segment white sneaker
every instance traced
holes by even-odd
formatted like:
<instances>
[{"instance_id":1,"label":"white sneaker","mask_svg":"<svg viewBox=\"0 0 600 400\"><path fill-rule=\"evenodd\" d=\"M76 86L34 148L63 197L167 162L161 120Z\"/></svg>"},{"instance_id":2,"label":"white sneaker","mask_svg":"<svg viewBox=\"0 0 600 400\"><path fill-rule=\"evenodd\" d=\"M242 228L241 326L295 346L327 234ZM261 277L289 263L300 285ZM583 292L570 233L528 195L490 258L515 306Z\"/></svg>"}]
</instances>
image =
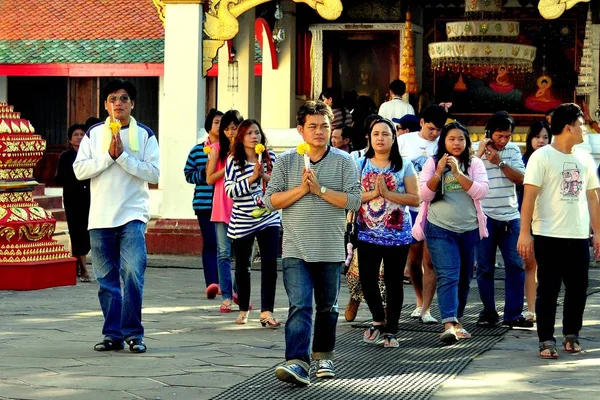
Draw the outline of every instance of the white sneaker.
<instances>
[{"instance_id":1,"label":"white sneaker","mask_svg":"<svg viewBox=\"0 0 600 400\"><path fill-rule=\"evenodd\" d=\"M432 316L428 311L427 313L421 316L420 317L420 322L424 324L434 324L438 323L438 320Z\"/></svg>"},{"instance_id":2,"label":"white sneaker","mask_svg":"<svg viewBox=\"0 0 600 400\"><path fill-rule=\"evenodd\" d=\"M414 311L411 313L410 317L413 318L418 319L420 317L421 311L421 307L416 307Z\"/></svg>"}]
</instances>

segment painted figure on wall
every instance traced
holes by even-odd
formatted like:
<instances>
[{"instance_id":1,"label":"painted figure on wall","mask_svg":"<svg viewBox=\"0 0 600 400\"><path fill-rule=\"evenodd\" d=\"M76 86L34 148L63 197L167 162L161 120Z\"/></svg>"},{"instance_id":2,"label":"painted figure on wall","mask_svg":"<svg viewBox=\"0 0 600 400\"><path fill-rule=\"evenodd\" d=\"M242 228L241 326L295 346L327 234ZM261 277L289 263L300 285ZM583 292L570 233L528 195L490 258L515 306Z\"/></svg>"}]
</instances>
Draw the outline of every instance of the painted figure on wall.
<instances>
[{"instance_id":1,"label":"painted figure on wall","mask_svg":"<svg viewBox=\"0 0 600 400\"><path fill-rule=\"evenodd\" d=\"M516 87L512 84L511 79L505 66L503 65L498 68L497 75L495 81L490 82L490 87L494 92L499 93L506 93L511 92Z\"/></svg>"},{"instance_id":2,"label":"painted figure on wall","mask_svg":"<svg viewBox=\"0 0 600 400\"><path fill-rule=\"evenodd\" d=\"M545 112L550 109L557 107L562 104L561 100L554 97L551 88L552 84L552 80L548 75L543 75L538 78L537 83L538 89L535 94L530 96L525 99L525 105L528 109L541 112Z\"/></svg>"}]
</instances>

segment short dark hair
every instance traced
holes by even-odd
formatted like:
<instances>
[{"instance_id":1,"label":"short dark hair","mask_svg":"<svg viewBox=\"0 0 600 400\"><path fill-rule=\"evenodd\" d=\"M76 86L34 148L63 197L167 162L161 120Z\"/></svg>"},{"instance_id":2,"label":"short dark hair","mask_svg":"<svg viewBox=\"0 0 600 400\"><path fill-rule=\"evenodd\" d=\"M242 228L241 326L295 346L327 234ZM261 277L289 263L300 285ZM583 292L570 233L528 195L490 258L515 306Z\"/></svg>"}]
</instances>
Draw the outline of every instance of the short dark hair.
<instances>
[{"instance_id":1,"label":"short dark hair","mask_svg":"<svg viewBox=\"0 0 600 400\"><path fill-rule=\"evenodd\" d=\"M214 119L217 116L222 116L225 114L224 113L214 108L212 108L207 115L205 120L204 127L207 133L211 130Z\"/></svg>"},{"instance_id":2,"label":"short dark hair","mask_svg":"<svg viewBox=\"0 0 600 400\"><path fill-rule=\"evenodd\" d=\"M395 80L391 82L389 86L389 90L393 93L398 96L402 96L405 94L406 90L406 83L401 80Z\"/></svg>"},{"instance_id":3,"label":"short dark hair","mask_svg":"<svg viewBox=\"0 0 600 400\"><path fill-rule=\"evenodd\" d=\"M444 107L435 104L431 104L424 109L421 117L425 123L433 123L436 127L440 129L444 128L448 115Z\"/></svg>"},{"instance_id":4,"label":"short dark hair","mask_svg":"<svg viewBox=\"0 0 600 400\"><path fill-rule=\"evenodd\" d=\"M551 132L554 135L560 135L567 124L568 125L573 125L580 117L584 117L584 113L578 105L574 103L564 103L557 107L554 111L552 115Z\"/></svg>"},{"instance_id":5,"label":"short dark hair","mask_svg":"<svg viewBox=\"0 0 600 400\"><path fill-rule=\"evenodd\" d=\"M321 101L308 101L299 107L297 114L297 125L304 126L307 116L312 115L317 115L328 116L330 125L333 121L334 116L331 108Z\"/></svg>"},{"instance_id":6,"label":"short dark hair","mask_svg":"<svg viewBox=\"0 0 600 400\"><path fill-rule=\"evenodd\" d=\"M99 118L94 116L91 116L85 121L85 125L84 123L86 129L85 130L86 132L93 126L103 121Z\"/></svg>"},{"instance_id":7,"label":"short dark hair","mask_svg":"<svg viewBox=\"0 0 600 400\"><path fill-rule=\"evenodd\" d=\"M230 140L225 133L225 129L227 129L232 122L235 126L239 126L243 121L244 119L240 113L236 110L228 110L221 119L219 127L219 141L220 145L219 154L219 158L222 162L226 159L229 153L231 145L231 141Z\"/></svg>"},{"instance_id":8,"label":"short dark hair","mask_svg":"<svg viewBox=\"0 0 600 400\"><path fill-rule=\"evenodd\" d=\"M503 131L510 130L511 134L514 130L515 126L515 122L508 112L504 111L499 111L494 114L487 122L485 128L486 135L491 136L494 132L499 131Z\"/></svg>"},{"instance_id":9,"label":"short dark hair","mask_svg":"<svg viewBox=\"0 0 600 400\"><path fill-rule=\"evenodd\" d=\"M532 144L532 140L541 133L542 129L546 129L548 133L548 139L550 144L552 138L552 134L549 126L546 121L536 121L531 125L527 134L526 141L526 149L522 159L528 160L531 155L534 151Z\"/></svg>"},{"instance_id":10,"label":"short dark hair","mask_svg":"<svg viewBox=\"0 0 600 400\"><path fill-rule=\"evenodd\" d=\"M351 142L354 134L354 128L349 126L343 126L338 128L336 128L341 130L341 133L342 139L350 139Z\"/></svg>"},{"instance_id":11,"label":"short dark hair","mask_svg":"<svg viewBox=\"0 0 600 400\"><path fill-rule=\"evenodd\" d=\"M319 100L323 97L332 99L332 103L331 108L336 109L340 109L344 107L342 93L340 89L336 87L330 87L326 89L320 94L318 101Z\"/></svg>"},{"instance_id":12,"label":"short dark hair","mask_svg":"<svg viewBox=\"0 0 600 400\"><path fill-rule=\"evenodd\" d=\"M132 101L135 101L137 96L137 90L134 84L127 80L115 79L108 82L104 87L102 93L104 99L106 100L110 94L122 89L126 91Z\"/></svg>"},{"instance_id":13,"label":"short dark hair","mask_svg":"<svg viewBox=\"0 0 600 400\"><path fill-rule=\"evenodd\" d=\"M79 129L83 131L85 133L87 130L85 125L80 123L74 123L76 124L72 124L68 129L67 134L69 141L72 139L73 132Z\"/></svg>"}]
</instances>

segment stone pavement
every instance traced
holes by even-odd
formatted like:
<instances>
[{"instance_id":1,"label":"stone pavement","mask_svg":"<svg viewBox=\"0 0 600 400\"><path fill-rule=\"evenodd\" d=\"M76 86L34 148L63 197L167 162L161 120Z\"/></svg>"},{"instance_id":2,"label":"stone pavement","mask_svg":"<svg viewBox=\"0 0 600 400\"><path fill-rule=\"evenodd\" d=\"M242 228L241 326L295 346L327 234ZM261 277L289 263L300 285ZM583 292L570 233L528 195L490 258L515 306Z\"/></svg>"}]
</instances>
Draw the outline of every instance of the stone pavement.
<instances>
[{"instance_id":1,"label":"stone pavement","mask_svg":"<svg viewBox=\"0 0 600 400\"><path fill-rule=\"evenodd\" d=\"M108 353L95 352L92 348L100 339L102 319L97 300L95 283L29 292L0 292L0 399L71 399L75 400L150 399L208 399L255 374L282 361L284 352L284 329L270 330L260 327L257 311L252 312L248 326L234 325L235 314L219 314L219 300L209 300L203 297L203 274L192 259L182 259L177 268L149 268L147 272L144 308L144 319L148 352L141 355L130 354L128 350ZM541 360L537 355L537 342L534 330L511 331L494 349L479 356L458 376L445 382L434 395L434 399L456 398L471 399L598 399L600 393L600 294L588 298L582 341L585 352L578 355L568 355L561 351L558 361ZM287 301L280 276L278 283L275 316L285 320ZM252 298L258 307L260 274L254 271ZM353 328L341 316L338 330L341 334ZM367 306L360 307L357 322L369 319ZM405 285L405 303L414 302L414 296L410 287ZM344 282L340 302L342 310L348 299L348 293ZM600 269L591 269L590 276L600 279ZM160 257L153 257L151 264L161 265ZM176 259L169 257L162 264L175 264Z\"/></svg>"}]
</instances>

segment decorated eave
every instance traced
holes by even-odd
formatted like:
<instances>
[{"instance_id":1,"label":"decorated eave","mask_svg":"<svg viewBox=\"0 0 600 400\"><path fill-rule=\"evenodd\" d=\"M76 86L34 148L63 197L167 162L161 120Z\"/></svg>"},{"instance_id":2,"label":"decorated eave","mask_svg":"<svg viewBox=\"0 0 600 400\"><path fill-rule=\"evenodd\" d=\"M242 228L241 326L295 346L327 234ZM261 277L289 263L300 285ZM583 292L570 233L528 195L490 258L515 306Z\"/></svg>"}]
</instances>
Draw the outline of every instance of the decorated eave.
<instances>
[{"instance_id":1,"label":"decorated eave","mask_svg":"<svg viewBox=\"0 0 600 400\"><path fill-rule=\"evenodd\" d=\"M126 2L125 13L123 3L118 1L90 0L65 1L59 0L11 0L0 2L0 76L159 76L163 74L164 51L164 28L153 0L139 0Z\"/></svg>"}]
</instances>

